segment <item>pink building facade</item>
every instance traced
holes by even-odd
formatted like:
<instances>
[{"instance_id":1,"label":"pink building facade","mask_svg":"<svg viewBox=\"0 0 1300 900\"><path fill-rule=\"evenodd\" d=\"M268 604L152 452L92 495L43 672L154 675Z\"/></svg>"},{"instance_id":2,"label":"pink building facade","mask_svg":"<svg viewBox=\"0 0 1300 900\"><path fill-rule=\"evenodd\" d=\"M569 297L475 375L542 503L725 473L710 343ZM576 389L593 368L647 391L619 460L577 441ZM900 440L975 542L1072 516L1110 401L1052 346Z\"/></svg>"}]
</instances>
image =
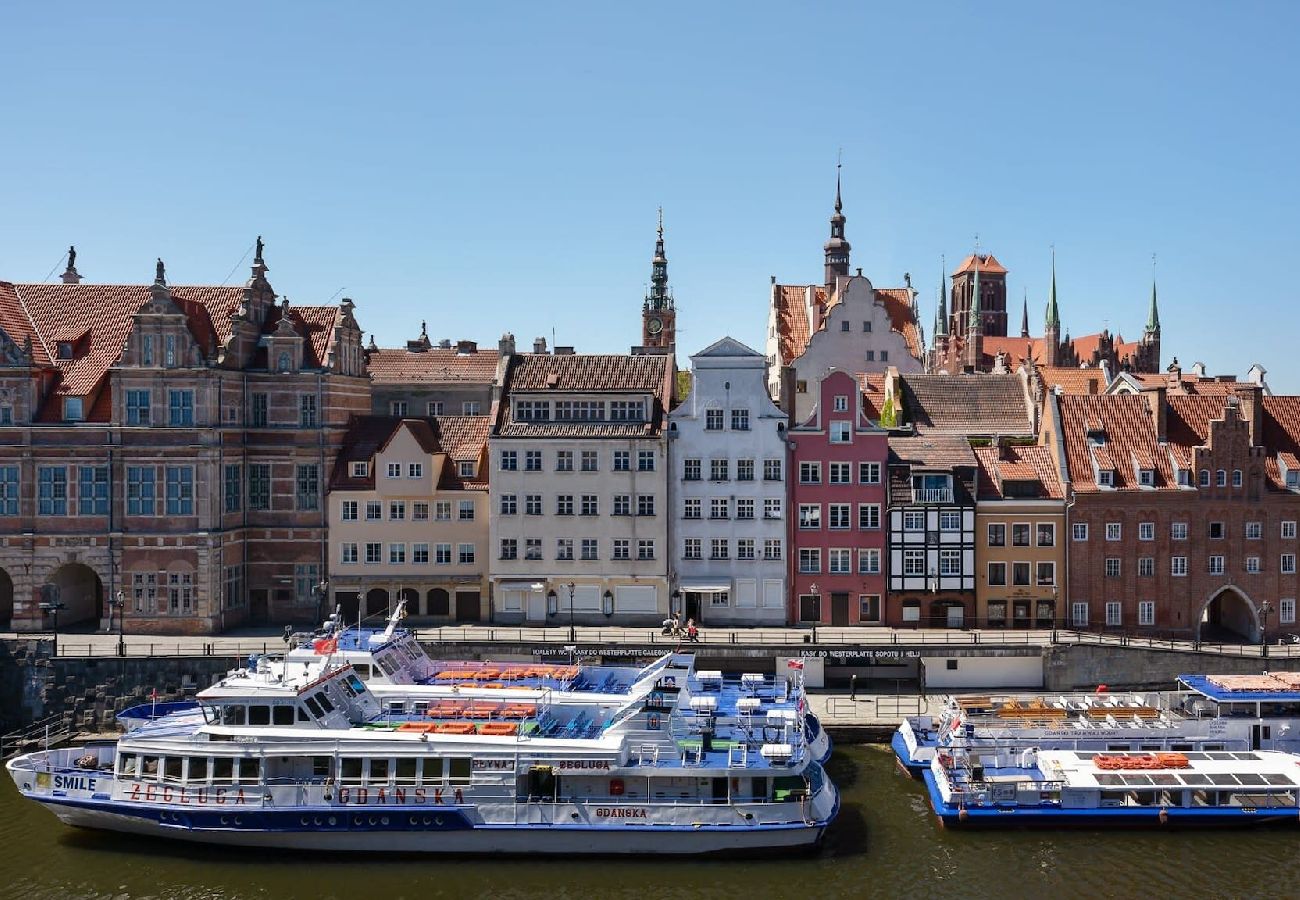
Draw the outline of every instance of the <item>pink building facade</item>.
<instances>
[{"instance_id":1,"label":"pink building facade","mask_svg":"<svg viewBox=\"0 0 1300 900\"><path fill-rule=\"evenodd\" d=\"M883 623L885 598L887 432L879 427L877 411L865 401L857 376L833 369L817 385L817 403L807 421L792 424L787 434L793 448L790 467L791 505L789 514L790 606L788 612L791 624L844 626Z\"/></svg>"}]
</instances>

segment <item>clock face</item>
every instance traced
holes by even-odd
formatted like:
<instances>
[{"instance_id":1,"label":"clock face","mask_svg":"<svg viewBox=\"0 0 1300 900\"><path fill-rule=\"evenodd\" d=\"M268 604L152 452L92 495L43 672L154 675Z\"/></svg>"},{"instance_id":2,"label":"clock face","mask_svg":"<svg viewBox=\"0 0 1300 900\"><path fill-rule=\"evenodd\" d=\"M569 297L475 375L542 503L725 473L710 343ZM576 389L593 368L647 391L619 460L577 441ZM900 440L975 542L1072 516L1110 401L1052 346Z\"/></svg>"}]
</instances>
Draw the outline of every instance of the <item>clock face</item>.
<instances>
[{"instance_id":1,"label":"clock face","mask_svg":"<svg viewBox=\"0 0 1300 900\"><path fill-rule=\"evenodd\" d=\"M658 334L662 331L663 325L662 321L657 318L650 318L647 324L647 328L650 334Z\"/></svg>"}]
</instances>

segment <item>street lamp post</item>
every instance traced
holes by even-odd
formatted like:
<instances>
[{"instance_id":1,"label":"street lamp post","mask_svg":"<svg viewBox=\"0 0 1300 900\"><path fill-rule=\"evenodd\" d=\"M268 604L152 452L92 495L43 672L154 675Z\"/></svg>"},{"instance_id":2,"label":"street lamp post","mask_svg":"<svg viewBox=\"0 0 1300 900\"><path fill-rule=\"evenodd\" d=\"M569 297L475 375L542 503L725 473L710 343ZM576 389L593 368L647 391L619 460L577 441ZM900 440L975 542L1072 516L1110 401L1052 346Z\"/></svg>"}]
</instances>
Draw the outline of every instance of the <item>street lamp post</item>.
<instances>
[{"instance_id":1,"label":"street lamp post","mask_svg":"<svg viewBox=\"0 0 1300 900\"><path fill-rule=\"evenodd\" d=\"M114 609L117 615L117 632L118 636L117 649L117 654L120 658L125 656L124 631L124 622L125 596L123 591L119 589L110 603L110 615Z\"/></svg>"},{"instance_id":2,"label":"street lamp post","mask_svg":"<svg viewBox=\"0 0 1300 900\"><path fill-rule=\"evenodd\" d=\"M570 605L569 609L570 629L570 641L576 643L576 630L574 614L574 598L576 585L572 581L567 584L567 589L569 596Z\"/></svg>"},{"instance_id":3,"label":"street lamp post","mask_svg":"<svg viewBox=\"0 0 1300 900\"><path fill-rule=\"evenodd\" d=\"M1259 610L1261 625L1261 633L1260 637L1261 649L1261 656L1266 658L1269 654L1267 630L1267 620L1269 615L1272 611L1273 606L1271 600L1264 600L1261 604Z\"/></svg>"},{"instance_id":4,"label":"street lamp post","mask_svg":"<svg viewBox=\"0 0 1300 900\"><path fill-rule=\"evenodd\" d=\"M325 603L328 597L329 583L327 579L322 579L322 581L315 586L314 591L317 601L317 615L316 619L317 623L322 622L325 617L323 612Z\"/></svg>"}]
</instances>

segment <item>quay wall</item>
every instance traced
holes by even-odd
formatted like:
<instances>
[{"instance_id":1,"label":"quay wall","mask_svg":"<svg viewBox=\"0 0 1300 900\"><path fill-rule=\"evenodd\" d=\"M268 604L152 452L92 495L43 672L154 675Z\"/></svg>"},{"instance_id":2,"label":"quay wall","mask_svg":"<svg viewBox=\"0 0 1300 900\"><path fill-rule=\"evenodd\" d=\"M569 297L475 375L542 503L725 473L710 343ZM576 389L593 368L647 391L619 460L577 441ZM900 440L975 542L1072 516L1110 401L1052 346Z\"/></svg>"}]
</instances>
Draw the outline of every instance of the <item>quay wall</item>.
<instances>
[{"instance_id":1,"label":"quay wall","mask_svg":"<svg viewBox=\"0 0 1300 900\"><path fill-rule=\"evenodd\" d=\"M1259 674L1265 671L1300 671L1300 657L1262 657L1258 655L1239 656L1111 645L1080 645L1056 645L1043 648L1043 687L1049 691L1063 691L1095 688L1100 683L1114 689L1147 689L1171 687L1180 674Z\"/></svg>"}]
</instances>

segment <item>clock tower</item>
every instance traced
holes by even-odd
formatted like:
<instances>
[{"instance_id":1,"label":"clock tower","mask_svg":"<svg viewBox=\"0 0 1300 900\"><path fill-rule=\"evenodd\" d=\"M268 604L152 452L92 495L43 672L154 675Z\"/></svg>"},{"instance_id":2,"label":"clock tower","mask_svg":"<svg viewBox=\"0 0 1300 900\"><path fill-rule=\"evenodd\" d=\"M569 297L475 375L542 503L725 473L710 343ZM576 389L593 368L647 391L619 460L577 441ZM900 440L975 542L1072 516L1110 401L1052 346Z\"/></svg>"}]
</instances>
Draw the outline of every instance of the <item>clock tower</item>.
<instances>
[{"instance_id":1,"label":"clock tower","mask_svg":"<svg viewBox=\"0 0 1300 900\"><path fill-rule=\"evenodd\" d=\"M675 304L668 287L667 261L664 249L662 214L660 209L656 244L652 267L651 287L643 303L642 346L649 348L661 348L671 351L675 349Z\"/></svg>"}]
</instances>

